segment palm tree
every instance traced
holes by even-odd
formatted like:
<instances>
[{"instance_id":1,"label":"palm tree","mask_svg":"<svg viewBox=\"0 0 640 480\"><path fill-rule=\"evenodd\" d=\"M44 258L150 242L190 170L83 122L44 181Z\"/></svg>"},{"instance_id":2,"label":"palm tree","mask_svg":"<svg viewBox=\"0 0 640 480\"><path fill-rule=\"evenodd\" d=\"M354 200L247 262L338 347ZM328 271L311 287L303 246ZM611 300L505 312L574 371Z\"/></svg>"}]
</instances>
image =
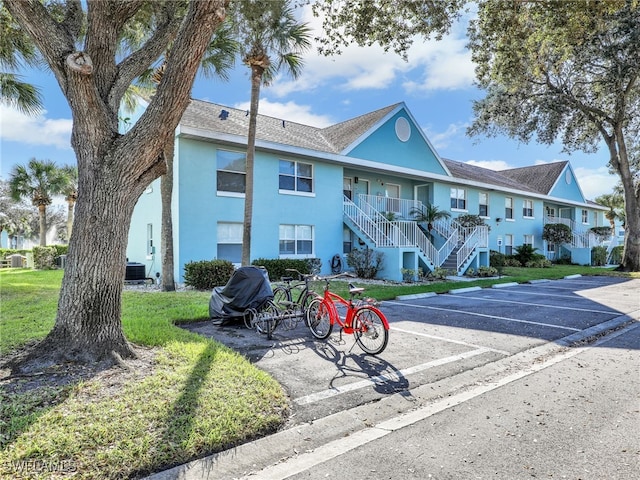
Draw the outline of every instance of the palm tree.
<instances>
[{"instance_id":1,"label":"palm tree","mask_svg":"<svg viewBox=\"0 0 640 480\"><path fill-rule=\"evenodd\" d=\"M0 86L0 103L7 105L29 115L34 115L40 112L42 108L42 97L38 90L32 85L21 81L21 77L7 70L16 70L24 65L37 67L39 59L38 53L29 37L13 20L4 6L0 5L0 30L2 34L0 38Z\"/></svg>"},{"instance_id":2,"label":"palm tree","mask_svg":"<svg viewBox=\"0 0 640 480\"><path fill-rule=\"evenodd\" d=\"M289 0L274 0L266 2L258 2L250 0L242 0L235 3L237 8L235 23L238 33L243 62L251 69L251 95L249 117L249 126L247 142L245 199L243 234L242 266L250 265L251 234L253 206L254 163L257 119L259 104L260 89L262 84L268 85L274 78L277 72L282 68L295 79L302 71L302 54L310 47L311 31L307 24L299 23L295 16Z\"/></svg>"},{"instance_id":3,"label":"palm tree","mask_svg":"<svg viewBox=\"0 0 640 480\"><path fill-rule=\"evenodd\" d=\"M426 223L429 237L433 240L433 236L431 232L433 228L433 223L438 220L450 218L451 214L445 210L441 210L436 205L429 204L422 208L414 208L408 213L413 216L415 221L419 223Z\"/></svg>"},{"instance_id":4,"label":"palm tree","mask_svg":"<svg viewBox=\"0 0 640 480\"><path fill-rule=\"evenodd\" d=\"M76 203L78 196L78 171L76 166L65 166L60 169L61 174L65 177L65 184L60 192L65 198L68 205L66 226L67 230L67 241L69 241L71 236L73 224L75 203Z\"/></svg>"},{"instance_id":5,"label":"palm tree","mask_svg":"<svg viewBox=\"0 0 640 480\"><path fill-rule=\"evenodd\" d=\"M64 177L53 161L49 160L40 161L33 158L29 161L27 166L21 165L17 165L14 167L9 180L11 196L15 201L19 201L23 199L27 199L31 200L32 204L38 208L39 217L40 241L40 246L46 246L46 240L47 227L46 216L46 207L52 203L52 196L61 193L66 181Z\"/></svg>"},{"instance_id":6,"label":"palm tree","mask_svg":"<svg viewBox=\"0 0 640 480\"><path fill-rule=\"evenodd\" d=\"M595 202L610 209L604 215L605 217L610 223L612 235L615 235L615 221L620 218L619 210L624 210L624 200L622 195L618 193L614 193L610 194L604 194L595 198Z\"/></svg>"}]
</instances>

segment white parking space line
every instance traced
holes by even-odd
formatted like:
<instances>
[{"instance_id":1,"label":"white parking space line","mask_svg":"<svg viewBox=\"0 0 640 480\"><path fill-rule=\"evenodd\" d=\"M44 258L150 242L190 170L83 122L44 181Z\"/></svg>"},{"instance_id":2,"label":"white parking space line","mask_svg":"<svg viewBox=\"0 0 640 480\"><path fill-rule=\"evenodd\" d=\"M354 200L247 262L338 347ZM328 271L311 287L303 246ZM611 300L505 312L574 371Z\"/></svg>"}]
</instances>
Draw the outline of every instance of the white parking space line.
<instances>
[{"instance_id":1,"label":"white parking space line","mask_svg":"<svg viewBox=\"0 0 640 480\"><path fill-rule=\"evenodd\" d=\"M368 378L364 380L325 390L294 399L294 402L299 405L305 405L327 399L342 394L371 386L372 385L383 383L390 381L395 381L408 375L418 373L422 371L466 359L486 353L492 350L485 348L480 348L455 355L434 360L429 362L386 374Z\"/></svg>"},{"instance_id":2,"label":"white parking space line","mask_svg":"<svg viewBox=\"0 0 640 480\"><path fill-rule=\"evenodd\" d=\"M605 337L586 347L579 347L558 352L550 356L543 356L541 361L490 382L486 382L475 387L426 404L416 409L355 432L342 438L337 439L318 447L287 459L241 478L241 480L249 480L255 478L266 480L284 479L306 471L311 468L353 451L359 447L433 416L440 412L450 409L471 400L551 367L610 341L638 327L637 323ZM522 352L526 355L530 352Z\"/></svg>"},{"instance_id":3,"label":"white parking space line","mask_svg":"<svg viewBox=\"0 0 640 480\"><path fill-rule=\"evenodd\" d=\"M402 302L389 301L385 301L385 304L392 304L407 307L412 307L422 309L445 311L451 313L458 313L464 315L475 316L492 319L502 320L510 322L534 325L547 327L561 330L576 331L581 331L580 329L576 328L560 326L552 324L522 320L513 318L490 315L473 312L462 310L458 310L431 306L410 304Z\"/></svg>"},{"instance_id":4,"label":"white parking space line","mask_svg":"<svg viewBox=\"0 0 640 480\"><path fill-rule=\"evenodd\" d=\"M428 338L450 343L462 345L479 349L487 349L485 350L508 356L512 353L502 350L500 350L473 344L466 342L443 337L436 336L424 333L403 329L392 326L390 326L390 330L396 331Z\"/></svg>"},{"instance_id":5,"label":"white parking space line","mask_svg":"<svg viewBox=\"0 0 640 480\"><path fill-rule=\"evenodd\" d=\"M519 305L524 305L556 309L587 312L601 314L614 315L618 315L621 313L619 312L608 310L606 311L600 310L579 308L575 307L569 307L554 305L531 303L509 300L504 300L492 298L481 297L467 296L456 296L456 300L463 298L466 299L481 300L486 302L490 302L511 303Z\"/></svg>"},{"instance_id":6,"label":"white parking space line","mask_svg":"<svg viewBox=\"0 0 640 480\"><path fill-rule=\"evenodd\" d=\"M553 294L546 292L535 292L527 291L519 289L517 293L521 293L527 295L540 296L556 298L575 299L582 298L575 295L567 295ZM509 293L513 294L514 292L507 289L502 290L498 289L492 289L491 292Z\"/></svg>"}]
</instances>

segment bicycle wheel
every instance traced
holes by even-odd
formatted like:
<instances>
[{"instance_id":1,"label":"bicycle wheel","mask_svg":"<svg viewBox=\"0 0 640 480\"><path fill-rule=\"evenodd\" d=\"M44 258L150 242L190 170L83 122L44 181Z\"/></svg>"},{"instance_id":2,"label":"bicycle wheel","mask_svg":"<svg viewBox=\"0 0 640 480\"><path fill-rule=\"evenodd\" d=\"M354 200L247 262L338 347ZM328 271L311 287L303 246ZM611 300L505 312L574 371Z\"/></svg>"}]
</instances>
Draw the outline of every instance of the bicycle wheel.
<instances>
[{"instance_id":1,"label":"bicycle wheel","mask_svg":"<svg viewBox=\"0 0 640 480\"><path fill-rule=\"evenodd\" d=\"M308 312L312 302L318 297L313 293L308 292L304 292L300 298L298 302L298 307L300 310L304 319L305 323L307 327L309 326L307 312Z\"/></svg>"},{"instance_id":2,"label":"bicycle wheel","mask_svg":"<svg viewBox=\"0 0 640 480\"><path fill-rule=\"evenodd\" d=\"M287 304L291 302L291 294L290 290L282 286L277 286L273 291L273 297L274 295L273 301L278 308L283 309L287 308Z\"/></svg>"},{"instance_id":3,"label":"bicycle wheel","mask_svg":"<svg viewBox=\"0 0 640 480\"><path fill-rule=\"evenodd\" d=\"M268 339L271 339L273 331L276 329L279 323L280 310L278 308L273 302L269 301L256 313L254 321L258 333L266 334Z\"/></svg>"},{"instance_id":4,"label":"bicycle wheel","mask_svg":"<svg viewBox=\"0 0 640 480\"><path fill-rule=\"evenodd\" d=\"M357 342L364 352L373 355L381 353L387 346L389 334L380 316L375 310L365 307L358 309L353 319L354 331L354 335Z\"/></svg>"},{"instance_id":5,"label":"bicycle wheel","mask_svg":"<svg viewBox=\"0 0 640 480\"><path fill-rule=\"evenodd\" d=\"M333 326L331 322L330 313L329 309L322 299L316 298L309 305L309 307L306 312L306 323L314 337L322 340L327 338L331 334Z\"/></svg>"}]
</instances>

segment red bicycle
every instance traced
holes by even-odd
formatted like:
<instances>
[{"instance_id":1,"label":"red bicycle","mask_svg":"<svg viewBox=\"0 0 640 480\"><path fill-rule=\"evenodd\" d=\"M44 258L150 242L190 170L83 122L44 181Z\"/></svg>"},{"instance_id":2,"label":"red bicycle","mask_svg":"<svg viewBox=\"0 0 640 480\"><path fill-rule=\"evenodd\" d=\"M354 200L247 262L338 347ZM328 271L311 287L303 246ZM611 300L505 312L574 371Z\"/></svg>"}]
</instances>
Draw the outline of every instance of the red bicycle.
<instances>
[{"instance_id":1,"label":"red bicycle","mask_svg":"<svg viewBox=\"0 0 640 480\"><path fill-rule=\"evenodd\" d=\"M381 353L387 346L389 335L389 325L385 316L377 307L377 302L372 299L367 299L354 301L354 297L361 294L365 289L349 285L349 301L329 290L330 280L338 277L338 275L324 278L325 283L324 296L317 296L307 307L307 324L313 336L319 339L325 339L329 337L335 324L340 325L341 332L354 335L356 342L364 352L373 355ZM339 314L338 307L346 309L344 317Z\"/></svg>"}]
</instances>

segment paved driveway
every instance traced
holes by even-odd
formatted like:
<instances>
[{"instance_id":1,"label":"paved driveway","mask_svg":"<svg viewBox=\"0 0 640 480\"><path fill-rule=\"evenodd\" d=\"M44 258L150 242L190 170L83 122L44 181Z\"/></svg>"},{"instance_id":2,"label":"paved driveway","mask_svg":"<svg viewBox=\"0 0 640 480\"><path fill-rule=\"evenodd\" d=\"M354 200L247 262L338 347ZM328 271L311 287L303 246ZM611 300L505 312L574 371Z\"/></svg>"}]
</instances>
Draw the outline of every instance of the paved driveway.
<instances>
[{"instance_id":1,"label":"paved driveway","mask_svg":"<svg viewBox=\"0 0 640 480\"><path fill-rule=\"evenodd\" d=\"M640 280L604 277L579 277L525 284L509 284L495 288L461 288L445 294L385 301L381 308L388 318L391 328L389 344L384 352L376 357L364 354L349 335L341 335L335 331L327 341L315 341L302 322L296 328L289 330L277 329L272 340L240 326L217 326L210 322L201 322L184 327L216 339L245 355L259 367L267 371L281 383L291 396L293 412L290 424L310 422L333 413L375 401L394 393L400 393L411 403L411 389L431 384L434 398L448 394L446 380L549 342L567 345L600 335L640 317Z\"/></svg>"}]
</instances>

